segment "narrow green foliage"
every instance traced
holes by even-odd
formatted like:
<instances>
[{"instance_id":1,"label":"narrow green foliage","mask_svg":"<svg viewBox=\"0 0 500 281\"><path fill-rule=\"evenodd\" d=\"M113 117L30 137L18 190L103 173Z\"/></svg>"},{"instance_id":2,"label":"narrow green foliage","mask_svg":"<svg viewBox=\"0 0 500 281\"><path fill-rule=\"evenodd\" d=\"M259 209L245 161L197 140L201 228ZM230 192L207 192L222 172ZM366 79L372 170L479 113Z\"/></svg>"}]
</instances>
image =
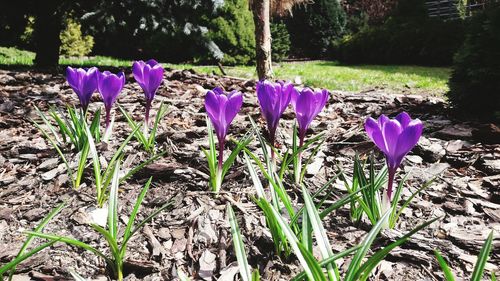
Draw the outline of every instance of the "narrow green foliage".
<instances>
[{"instance_id":1,"label":"narrow green foliage","mask_svg":"<svg viewBox=\"0 0 500 281\"><path fill-rule=\"evenodd\" d=\"M202 150L206 158L207 158L210 176L209 184L213 192L217 194L220 190L222 182L225 176L235 161L240 152L245 149L248 144L253 140L253 135L250 131L245 134L239 141L232 140L236 145L236 146L226 160L222 163L222 167L219 167L217 151L213 129L211 122L207 119L207 125L209 145L209 150L203 149Z\"/></svg>"},{"instance_id":2,"label":"narrow green foliage","mask_svg":"<svg viewBox=\"0 0 500 281\"><path fill-rule=\"evenodd\" d=\"M455 281L455 278L448 265L444 258L441 255L437 250L434 250L434 253L443 272L445 277L446 281Z\"/></svg>"},{"instance_id":3,"label":"narrow green foliage","mask_svg":"<svg viewBox=\"0 0 500 281\"><path fill-rule=\"evenodd\" d=\"M78 247L93 253L104 259L113 272L116 279L123 280L123 264L125 257L127 246L131 238L138 230L162 211L171 205L171 201L167 203L147 217L139 223L135 224L136 217L139 209L151 184L151 177L148 181L139 195L129 218L123 235L120 238L118 230L118 202L119 170L120 161L116 161L113 171L109 200L107 225L108 230L96 224L91 224L92 229L102 235L104 239L108 244L110 257L101 251L87 244L72 238L49 234L45 234L38 231L26 232L30 235L54 241L58 241Z\"/></svg>"},{"instance_id":4,"label":"narrow green foliage","mask_svg":"<svg viewBox=\"0 0 500 281\"><path fill-rule=\"evenodd\" d=\"M244 246L240 230L233 210L231 206L227 204L227 212L231 229L235 253L237 258L239 269L240 275L243 281L252 281L251 268L248 262L247 257Z\"/></svg>"},{"instance_id":5,"label":"narrow green foliage","mask_svg":"<svg viewBox=\"0 0 500 281\"><path fill-rule=\"evenodd\" d=\"M46 248L51 246L60 240L56 240L58 239L51 241L38 246L24 254L25 255L18 256L10 262L6 264L0 268L0 280L4 274L9 271L13 269L19 264L29 258Z\"/></svg>"},{"instance_id":6,"label":"narrow green foliage","mask_svg":"<svg viewBox=\"0 0 500 281\"><path fill-rule=\"evenodd\" d=\"M35 107L35 109L59 145L60 146L70 142L77 151L82 151L84 148L87 140L85 126L87 125L87 121L86 117L87 113L73 107L68 106L66 110L66 114L60 112L53 107L49 111L49 115L58 127L59 133L57 133L54 127L45 114ZM93 116L90 126L90 130L94 139L100 141L99 123L100 125L100 109L98 109Z\"/></svg>"},{"instance_id":7,"label":"narrow green foliage","mask_svg":"<svg viewBox=\"0 0 500 281\"><path fill-rule=\"evenodd\" d=\"M483 246L477 258L476 264L474 267L474 271L472 272L471 281L481 281L483 277L484 273L484 269L492 248L493 246L493 231L491 231ZM455 281L455 277L452 272L445 260L437 250L434 250L434 255L435 255L447 281ZM495 272L491 272L491 280L494 281L496 280Z\"/></svg>"},{"instance_id":8,"label":"narrow green foliage","mask_svg":"<svg viewBox=\"0 0 500 281\"><path fill-rule=\"evenodd\" d=\"M69 272L75 281L89 281L77 273L74 269L71 268L70 267Z\"/></svg>"},{"instance_id":9,"label":"narrow green foliage","mask_svg":"<svg viewBox=\"0 0 500 281\"><path fill-rule=\"evenodd\" d=\"M304 186L302 186L302 191L306 209L305 217L306 216L309 218L308 222L311 225L315 235L316 241L318 245L323 259L326 259L334 255L328 238L327 233L323 226L319 213L310 195ZM340 280L340 276L336 264L332 262L332 264L327 265L327 269L329 280ZM312 246L310 250L312 253ZM311 238L308 239L312 240Z\"/></svg>"},{"instance_id":10,"label":"narrow green foliage","mask_svg":"<svg viewBox=\"0 0 500 281\"><path fill-rule=\"evenodd\" d=\"M491 231L482 248L478 256L478 258L472 275L470 280L473 281L481 281L484 273L485 266L492 248L493 235L493 231Z\"/></svg>"},{"instance_id":11,"label":"narrow green foliage","mask_svg":"<svg viewBox=\"0 0 500 281\"><path fill-rule=\"evenodd\" d=\"M167 112L168 107L162 102L159 108L154 121L153 126L150 133L147 132L148 128L146 128L144 132L139 129L137 129L144 125L140 123L136 123L133 119L126 111L123 107L119 105L119 109L123 115L126 119L129 125L135 133L134 132L134 136L140 144L141 143L144 150L150 153L154 153L155 149L156 140L156 136L159 123L165 116Z\"/></svg>"},{"instance_id":12,"label":"narrow green foliage","mask_svg":"<svg viewBox=\"0 0 500 281\"><path fill-rule=\"evenodd\" d=\"M42 232L46 225L65 207L65 203L61 203L48 214L39 224L39 225L33 230L37 232ZM13 261L17 260L16 259L20 262L25 259L21 259L21 257L25 256L24 254L31 243L35 237L31 235L29 235L27 239L23 244L16 257ZM9 280L11 280L16 270L16 267L17 263L12 263L12 264L9 275ZM32 251L33 255L39 251ZM44 249L46 247L41 247L40 250ZM0 279L3 273L3 271L0 275ZM29 256L25 257L29 259ZM2 269L4 268L3 266ZM1 269L0 272L2 271Z\"/></svg>"},{"instance_id":13,"label":"narrow green foliage","mask_svg":"<svg viewBox=\"0 0 500 281\"><path fill-rule=\"evenodd\" d=\"M52 108L50 109L49 114L57 125L59 129L59 134L56 130L45 114L35 107L36 111L43 121L47 129L45 129L33 119L32 121L58 153L65 165L69 176L72 182L73 188L78 189L81 183L90 147L87 136L87 128L86 113L71 107L67 107L67 114L65 115ZM70 167L69 162L64 154L62 149L67 143L71 143L80 154L77 168L75 176L73 169ZM92 137L98 141L100 140L99 124L100 120L100 108L95 114L88 131Z\"/></svg>"}]
</instances>

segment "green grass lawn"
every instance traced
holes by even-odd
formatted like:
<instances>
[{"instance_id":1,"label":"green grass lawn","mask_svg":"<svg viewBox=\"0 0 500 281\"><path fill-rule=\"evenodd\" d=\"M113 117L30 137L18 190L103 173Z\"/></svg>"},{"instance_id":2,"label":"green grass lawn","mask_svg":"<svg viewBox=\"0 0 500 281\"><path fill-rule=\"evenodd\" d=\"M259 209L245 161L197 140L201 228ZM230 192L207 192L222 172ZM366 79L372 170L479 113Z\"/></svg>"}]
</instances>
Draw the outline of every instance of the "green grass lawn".
<instances>
[{"instance_id":1,"label":"green grass lawn","mask_svg":"<svg viewBox=\"0 0 500 281\"><path fill-rule=\"evenodd\" d=\"M402 66L392 65L364 65L350 66L340 65L336 62L328 61L309 61L305 62L286 62L273 65L273 70L276 78L287 80L299 80L308 86L328 88L332 90L355 91L363 91L377 88L383 88L392 92L400 92L435 95L441 96L448 91L447 81L450 75L450 69L441 67ZM85 58L60 58L60 64L65 65L130 67L133 61L124 60L101 56ZM0 47L0 65L21 65L28 66L33 65L34 53L13 48ZM255 66L236 66L234 67L225 67L226 75L247 78L256 78ZM165 66L175 69L193 69L202 73L221 73L217 66L198 66L190 64L165 64Z\"/></svg>"}]
</instances>

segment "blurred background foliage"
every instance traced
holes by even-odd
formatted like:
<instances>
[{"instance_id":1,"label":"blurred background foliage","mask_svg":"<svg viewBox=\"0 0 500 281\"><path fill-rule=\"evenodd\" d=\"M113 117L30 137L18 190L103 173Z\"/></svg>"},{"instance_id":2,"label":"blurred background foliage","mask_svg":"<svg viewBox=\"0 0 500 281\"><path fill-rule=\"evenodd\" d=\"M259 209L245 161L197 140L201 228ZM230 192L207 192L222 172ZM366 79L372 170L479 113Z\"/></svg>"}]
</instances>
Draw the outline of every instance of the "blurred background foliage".
<instances>
[{"instance_id":1,"label":"blurred background foliage","mask_svg":"<svg viewBox=\"0 0 500 281\"><path fill-rule=\"evenodd\" d=\"M454 108L461 112L469 109L479 117L498 120L500 88L499 82L500 22L498 18L499 0L473 0L445 1L449 6L447 12L437 14L430 8L434 0L314 0L309 3L293 6L290 16L280 15L271 20L273 62L292 60L329 60L342 65L370 64L393 65L451 66L453 70L448 96ZM247 0L77 0L73 1L55 0L19 0L3 2L0 11L0 47L13 47L21 51L4 48L4 55L19 54L24 50L36 53L33 62L40 67L57 65L60 56L100 58L109 57L125 60L154 58L162 62L198 64L253 65L255 60L255 41L253 17ZM33 53L27 52L26 60L32 59Z\"/></svg>"}]
</instances>

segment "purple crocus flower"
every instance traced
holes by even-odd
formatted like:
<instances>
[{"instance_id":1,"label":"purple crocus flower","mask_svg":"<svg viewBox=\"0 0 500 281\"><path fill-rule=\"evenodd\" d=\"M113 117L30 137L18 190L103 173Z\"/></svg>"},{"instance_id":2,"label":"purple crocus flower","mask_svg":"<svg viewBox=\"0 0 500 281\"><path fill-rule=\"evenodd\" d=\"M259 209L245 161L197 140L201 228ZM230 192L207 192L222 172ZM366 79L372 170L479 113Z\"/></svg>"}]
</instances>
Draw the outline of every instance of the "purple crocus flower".
<instances>
[{"instance_id":1,"label":"purple crocus flower","mask_svg":"<svg viewBox=\"0 0 500 281\"><path fill-rule=\"evenodd\" d=\"M147 128L149 121L149 113L151 104L158 89L162 82L164 71L163 67L159 63L153 59L146 62L142 61L136 61L133 63L132 70L134 78L141 87L145 94L146 103L145 124Z\"/></svg>"},{"instance_id":2,"label":"purple crocus flower","mask_svg":"<svg viewBox=\"0 0 500 281\"><path fill-rule=\"evenodd\" d=\"M275 83L264 80L257 82L256 90L258 99L261 109L263 115L266 119L270 143L274 146L276 130L280 119L287 106L289 105L294 88L292 83L288 82L279 81Z\"/></svg>"},{"instance_id":3,"label":"purple crocus flower","mask_svg":"<svg viewBox=\"0 0 500 281\"><path fill-rule=\"evenodd\" d=\"M219 144L219 153L218 158L220 170L222 167L222 162L225 139L230 124L241 108L243 101L242 93L237 91L232 91L226 95L222 89L217 87L211 91L207 91L205 99L205 108L208 116L216 132Z\"/></svg>"},{"instance_id":4,"label":"purple crocus flower","mask_svg":"<svg viewBox=\"0 0 500 281\"><path fill-rule=\"evenodd\" d=\"M313 120L322 110L325 106L328 100L329 96L329 92L325 89L314 91L309 88L305 88L301 91L295 89L292 93L291 102L296 114L296 116L299 128L299 136L300 146L302 146L304 141L305 136L308 128Z\"/></svg>"},{"instance_id":5,"label":"purple crocus flower","mask_svg":"<svg viewBox=\"0 0 500 281\"><path fill-rule=\"evenodd\" d=\"M97 80L98 70L96 67L88 68L90 69L75 68L68 66L66 70L66 78L68 83L77 95L80 101L82 108L86 111L90 102L92 95L97 89Z\"/></svg>"},{"instance_id":6,"label":"purple crocus flower","mask_svg":"<svg viewBox=\"0 0 500 281\"><path fill-rule=\"evenodd\" d=\"M108 71L98 72L98 90L102 97L106 112L106 129L108 129L110 121L110 117L111 109L117 98L123 88L125 84L125 77L123 72L117 73L119 74L114 74Z\"/></svg>"},{"instance_id":7,"label":"purple crocus flower","mask_svg":"<svg viewBox=\"0 0 500 281\"><path fill-rule=\"evenodd\" d=\"M365 121L365 129L367 134L375 144L385 155L388 168L388 181L387 196L388 202L390 202L392 193L394 177L397 169L400 165L403 159L416 144L421 136L423 129L423 123L418 119L412 120L409 114L405 112L402 112L393 119L391 119L384 115L382 115L376 120L370 117Z\"/></svg>"}]
</instances>

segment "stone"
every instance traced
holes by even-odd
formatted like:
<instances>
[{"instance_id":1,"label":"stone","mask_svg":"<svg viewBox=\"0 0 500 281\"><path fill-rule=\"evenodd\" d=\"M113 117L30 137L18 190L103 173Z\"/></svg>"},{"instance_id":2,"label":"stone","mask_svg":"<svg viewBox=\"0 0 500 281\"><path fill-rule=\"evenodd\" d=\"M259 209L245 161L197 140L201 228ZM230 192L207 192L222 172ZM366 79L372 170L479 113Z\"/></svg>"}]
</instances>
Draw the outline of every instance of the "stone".
<instances>
[{"instance_id":1,"label":"stone","mask_svg":"<svg viewBox=\"0 0 500 281\"><path fill-rule=\"evenodd\" d=\"M435 135L436 137L441 138L447 140L454 140L458 139L467 140L472 138L472 136L473 128L467 125L459 124L454 124L456 125L448 126L436 132Z\"/></svg>"},{"instance_id":2,"label":"stone","mask_svg":"<svg viewBox=\"0 0 500 281\"><path fill-rule=\"evenodd\" d=\"M215 270L216 266L216 255L212 253L207 249L202 254L199 261L200 266L199 275L203 280L212 280L213 272Z\"/></svg>"},{"instance_id":3,"label":"stone","mask_svg":"<svg viewBox=\"0 0 500 281\"><path fill-rule=\"evenodd\" d=\"M432 138L428 138L422 137L414 150L416 154L420 155L425 161L430 162L434 162L432 163L439 161L446 154L445 150L441 144L440 144L438 139Z\"/></svg>"},{"instance_id":4,"label":"stone","mask_svg":"<svg viewBox=\"0 0 500 281\"><path fill-rule=\"evenodd\" d=\"M36 209L31 209L24 214L23 217L29 221L32 221L37 220L43 217L45 212L44 213L44 209L38 208L34 208Z\"/></svg>"},{"instance_id":5,"label":"stone","mask_svg":"<svg viewBox=\"0 0 500 281\"><path fill-rule=\"evenodd\" d=\"M481 169L487 173L489 175L495 175L500 174L500 159L495 159L493 160L483 160L480 165Z\"/></svg>"},{"instance_id":6,"label":"stone","mask_svg":"<svg viewBox=\"0 0 500 281\"><path fill-rule=\"evenodd\" d=\"M478 126L477 130L474 130L472 133L473 138L478 141L483 143L492 144L499 144L500 142L500 127L494 124L484 124L486 125L482 125Z\"/></svg>"}]
</instances>

